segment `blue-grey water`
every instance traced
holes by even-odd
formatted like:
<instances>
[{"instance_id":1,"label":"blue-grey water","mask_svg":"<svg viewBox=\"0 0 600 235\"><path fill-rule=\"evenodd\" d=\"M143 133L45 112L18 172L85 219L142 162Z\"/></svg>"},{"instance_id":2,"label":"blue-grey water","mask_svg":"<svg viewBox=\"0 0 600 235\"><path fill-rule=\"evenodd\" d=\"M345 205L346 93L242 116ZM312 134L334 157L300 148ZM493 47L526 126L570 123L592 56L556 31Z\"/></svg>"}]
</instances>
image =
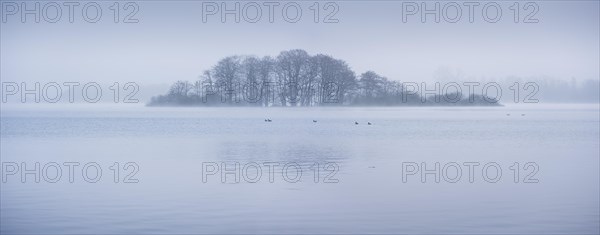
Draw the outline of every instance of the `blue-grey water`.
<instances>
[{"instance_id":1,"label":"blue-grey water","mask_svg":"<svg viewBox=\"0 0 600 235\"><path fill-rule=\"evenodd\" d=\"M3 107L1 115L1 160L4 165L25 163L30 171L36 164L78 162L71 184L65 165L59 182L49 183L42 174L40 183L35 183L35 175L25 175L25 184L20 174L6 175L6 182L1 183L0 232L33 234L102 233L443 233L558 233L571 234L600 232L599 173L600 114L598 105L541 105L486 108L152 108L138 106L63 105L34 107ZM222 183L219 175L210 175L203 183L202 162L255 163L298 163L303 169L300 182L292 183L283 179L281 167L275 168L274 183L269 182L267 167L262 167L262 178L255 184L242 179L234 184L235 174ZM479 163L470 182L467 167L462 167L462 177L455 183L446 182L443 175L437 184L434 175L426 175L426 183L421 182L420 174L410 175L403 183L402 164L412 162L434 169L436 161L440 164L474 162ZM103 170L98 183L85 182L80 168L95 161ZM494 162L501 166L502 172L498 182L490 183L483 178L482 166ZM140 169L133 177L139 183L123 183L123 178L133 170L122 168L128 162L135 162ZM111 165L120 162L119 182L115 183ZM316 184L311 165L315 163L321 164ZM340 168L332 174L322 168L327 164L336 165ZM516 184L515 173L511 168L516 161L520 164ZM525 163L535 163L537 172L530 168L524 169ZM48 179L57 174L50 168ZM527 176L531 183L523 182Z\"/></svg>"}]
</instances>

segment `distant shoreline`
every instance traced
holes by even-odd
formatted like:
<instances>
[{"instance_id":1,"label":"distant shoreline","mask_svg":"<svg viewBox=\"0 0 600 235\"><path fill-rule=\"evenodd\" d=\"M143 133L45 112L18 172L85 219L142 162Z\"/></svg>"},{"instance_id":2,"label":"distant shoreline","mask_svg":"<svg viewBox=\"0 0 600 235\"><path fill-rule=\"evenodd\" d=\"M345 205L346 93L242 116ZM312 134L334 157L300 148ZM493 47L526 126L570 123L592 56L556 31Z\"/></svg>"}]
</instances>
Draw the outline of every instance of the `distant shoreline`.
<instances>
[{"instance_id":1,"label":"distant shoreline","mask_svg":"<svg viewBox=\"0 0 600 235\"><path fill-rule=\"evenodd\" d=\"M418 104L394 105L326 105L304 106L268 106L246 105L217 105L213 104L209 105L203 104L184 104L162 103L148 103L144 106L149 107L188 107L193 108L197 107L204 108L242 108L246 107L249 108L312 108L310 107L319 108L350 108L357 107L355 108L384 107L502 107L506 106L498 102L494 103L463 103L459 104L453 103L449 104L445 103L425 103L420 105Z\"/></svg>"}]
</instances>

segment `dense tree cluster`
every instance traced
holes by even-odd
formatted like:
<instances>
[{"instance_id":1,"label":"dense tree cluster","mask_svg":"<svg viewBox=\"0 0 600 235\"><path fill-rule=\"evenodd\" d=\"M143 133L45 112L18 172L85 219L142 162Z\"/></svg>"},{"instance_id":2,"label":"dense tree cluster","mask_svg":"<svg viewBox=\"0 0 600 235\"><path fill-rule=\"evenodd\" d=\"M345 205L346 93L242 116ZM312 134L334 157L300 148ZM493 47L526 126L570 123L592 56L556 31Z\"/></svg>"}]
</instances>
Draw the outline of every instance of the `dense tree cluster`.
<instances>
[{"instance_id":1,"label":"dense tree cluster","mask_svg":"<svg viewBox=\"0 0 600 235\"><path fill-rule=\"evenodd\" d=\"M275 58L267 56L262 58L251 56L232 56L221 59L212 69L204 71L198 80L193 82L179 81L172 85L168 94L151 98L150 105L186 105L209 106L322 106L341 105L382 106L411 105L497 105L497 101L478 95L472 95L465 97L460 93L449 94L439 97L440 95L421 96L418 92L408 94L402 83L390 80L372 71L368 71L357 76L345 61L321 54L312 56L303 50L297 49L282 52Z\"/></svg>"}]
</instances>

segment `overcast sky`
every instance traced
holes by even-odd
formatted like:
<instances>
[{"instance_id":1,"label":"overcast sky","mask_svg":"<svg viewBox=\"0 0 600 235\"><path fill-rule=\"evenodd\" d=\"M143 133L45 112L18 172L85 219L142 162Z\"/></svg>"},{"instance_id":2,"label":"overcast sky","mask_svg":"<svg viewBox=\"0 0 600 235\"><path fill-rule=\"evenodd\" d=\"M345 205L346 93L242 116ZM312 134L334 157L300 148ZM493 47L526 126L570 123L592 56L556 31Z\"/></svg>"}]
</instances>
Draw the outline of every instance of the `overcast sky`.
<instances>
[{"instance_id":1,"label":"overcast sky","mask_svg":"<svg viewBox=\"0 0 600 235\"><path fill-rule=\"evenodd\" d=\"M59 23L34 23L31 15L26 23L20 23L20 15L6 15L6 9L2 10L7 22L1 24L1 81L135 81L144 84L167 84L177 80L193 80L223 57L236 54L244 55L275 56L282 50L302 48L312 54L322 53L346 60L356 73L373 70L391 79L407 81L429 81L441 70L458 71L466 77L477 78L501 78L509 76L535 77L546 76L562 79L599 79L599 1L566 1L536 2L540 9L535 16L540 23L513 23L513 12L508 9L513 2L501 2L502 18L496 23L488 23L481 16L483 2L475 11L474 23L469 23L467 8L463 8L461 20L454 24L443 21L436 23L431 15L426 23L422 23L418 14L407 18L408 22L402 22L402 2L382 1L370 2L364 1L336 2L340 9L335 16L340 23L313 23L313 12L308 9L313 2L299 2L303 9L303 16L298 23L288 23L281 16L282 5L275 8L275 23L268 23L267 7L263 8L262 20L257 23L235 22L230 15L227 23L221 23L219 15L208 16L207 23L202 23L202 3L190 1L155 1L151 2L138 2L137 24L114 23L109 7L112 2L102 2L103 14L99 22L94 24L85 22L81 16L81 6L75 9L75 23L69 23L66 6ZM519 12L521 21L533 8ZM329 11L321 9L321 20ZM128 12L123 10L121 18Z\"/></svg>"}]
</instances>

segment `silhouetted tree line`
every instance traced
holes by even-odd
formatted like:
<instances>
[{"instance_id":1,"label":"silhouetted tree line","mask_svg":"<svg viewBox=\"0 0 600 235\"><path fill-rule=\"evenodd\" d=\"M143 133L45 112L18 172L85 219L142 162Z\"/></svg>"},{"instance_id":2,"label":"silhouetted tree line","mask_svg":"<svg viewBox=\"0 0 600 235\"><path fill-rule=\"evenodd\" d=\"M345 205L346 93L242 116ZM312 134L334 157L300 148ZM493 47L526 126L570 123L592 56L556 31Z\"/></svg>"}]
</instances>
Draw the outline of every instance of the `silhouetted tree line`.
<instances>
[{"instance_id":1,"label":"silhouetted tree line","mask_svg":"<svg viewBox=\"0 0 600 235\"><path fill-rule=\"evenodd\" d=\"M228 106L332 106L336 105L357 106L444 105L498 105L497 100L474 94L468 96L458 93L423 96L416 92L408 93L400 81L392 81L372 71L368 71L357 76L345 61L321 54L311 56L305 50L296 49L282 52L276 57L232 56L221 59L212 69L204 71L196 82L178 81L172 85L167 94L153 97L148 105Z\"/></svg>"}]
</instances>

